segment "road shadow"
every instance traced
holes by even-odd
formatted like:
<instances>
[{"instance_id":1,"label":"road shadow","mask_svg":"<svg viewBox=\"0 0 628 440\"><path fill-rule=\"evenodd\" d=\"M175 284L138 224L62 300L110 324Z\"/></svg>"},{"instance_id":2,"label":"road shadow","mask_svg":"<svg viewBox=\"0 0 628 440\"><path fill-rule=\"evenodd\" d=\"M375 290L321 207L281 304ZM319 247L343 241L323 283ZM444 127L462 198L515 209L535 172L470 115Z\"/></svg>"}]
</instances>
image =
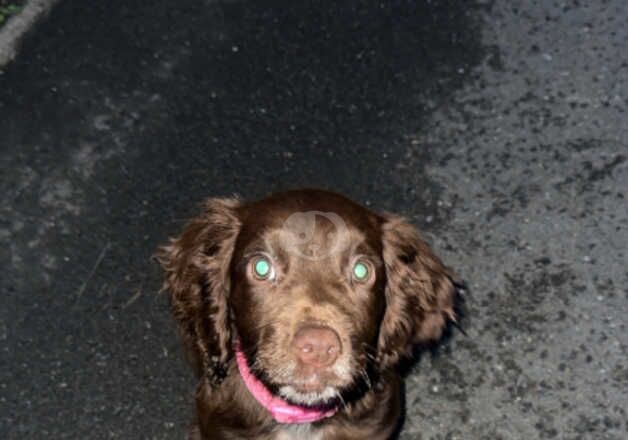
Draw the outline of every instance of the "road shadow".
<instances>
[{"instance_id":1,"label":"road shadow","mask_svg":"<svg viewBox=\"0 0 628 440\"><path fill-rule=\"evenodd\" d=\"M420 177L424 161L429 160L427 145L412 146L410 137L423 131L426 117L446 104L452 93L471 77L473 67L482 60L485 50L481 44L479 10L488 7L460 1L400 1L380 2L349 0L322 3L302 1L272 0L202 2L194 0L144 2L114 0L102 5L66 0L25 44L23 55L0 80L6 84L0 92L7 113L13 110L25 133L48 130L59 144L82 135L73 121L79 122L109 99L118 111L136 115L134 129L141 125L142 133L133 132L129 141L138 153L127 160L140 162L157 184L184 181L197 183L201 193L234 192L257 196L276 189L305 185L333 187L363 201L376 193L388 210L410 201L427 210L433 201L423 201L416 188L432 184ZM406 166L403 175L389 170Z\"/></svg>"}]
</instances>

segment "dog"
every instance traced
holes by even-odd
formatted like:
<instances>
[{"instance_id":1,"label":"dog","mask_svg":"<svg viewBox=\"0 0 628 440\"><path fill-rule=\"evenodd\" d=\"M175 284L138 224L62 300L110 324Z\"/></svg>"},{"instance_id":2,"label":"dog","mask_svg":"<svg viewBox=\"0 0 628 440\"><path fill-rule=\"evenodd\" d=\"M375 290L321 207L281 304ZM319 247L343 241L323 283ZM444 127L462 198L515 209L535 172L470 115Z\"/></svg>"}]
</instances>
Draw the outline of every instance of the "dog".
<instances>
[{"instance_id":1,"label":"dog","mask_svg":"<svg viewBox=\"0 0 628 440\"><path fill-rule=\"evenodd\" d=\"M164 289L168 294L186 354L199 380L196 395L196 416L190 439L255 439L274 440L389 439L398 427L402 409L402 376L399 365L412 357L413 348L438 342L447 326L457 320L455 275L445 267L412 225L398 215L376 213L336 193L312 188L279 193L251 203L234 198L208 199L201 214L186 225L181 235L159 249L157 257L165 273Z\"/></svg>"}]
</instances>

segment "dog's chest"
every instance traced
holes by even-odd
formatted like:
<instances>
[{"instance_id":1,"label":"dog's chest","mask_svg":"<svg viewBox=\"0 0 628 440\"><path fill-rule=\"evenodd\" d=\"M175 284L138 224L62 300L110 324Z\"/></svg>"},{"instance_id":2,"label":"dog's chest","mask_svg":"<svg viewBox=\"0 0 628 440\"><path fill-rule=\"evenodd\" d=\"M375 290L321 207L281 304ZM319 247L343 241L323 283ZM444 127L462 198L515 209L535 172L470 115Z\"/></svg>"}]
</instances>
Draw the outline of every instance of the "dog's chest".
<instances>
[{"instance_id":1,"label":"dog's chest","mask_svg":"<svg viewBox=\"0 0 628 440\"><path fill-rule=\"evenodd\" d=\"M321 440L323 439L321 430L313 430L310 424L302 424L298 425L286 425L281 427L274 438L274 440Z\"/></svg>"}]
</instances>

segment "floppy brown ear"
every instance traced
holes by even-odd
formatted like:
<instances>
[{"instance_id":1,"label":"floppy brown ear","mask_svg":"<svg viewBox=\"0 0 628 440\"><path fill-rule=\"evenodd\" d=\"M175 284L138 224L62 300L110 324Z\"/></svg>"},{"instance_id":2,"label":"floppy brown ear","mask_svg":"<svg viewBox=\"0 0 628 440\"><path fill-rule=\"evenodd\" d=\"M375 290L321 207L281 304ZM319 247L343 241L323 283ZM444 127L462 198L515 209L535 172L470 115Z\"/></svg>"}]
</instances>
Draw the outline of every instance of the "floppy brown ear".
<instances>
[{"instance_id":1,"label":"floppy brown ear","mask_svg":"<svg viewBox=\"0 0 628 440\"><path fill-rule=\"evenodd\" d=\"M383 369L395 365L400 359L410 356L414 345L435 342L440 338L447 322L456 320L455 307L456 291L453 281L453 273L445 267L412 225L399 217L388 215L382 227L383 251L387 280L386 291L386 310L380 330L378 345L379 366Z\"/></svg>"},{"instance_id":2,"label":"floppy brown ear","mask_svg":"<svg viewBox=\"0 0 628 440\"><path fill-rule=\"evenodd\" d=\"M169 293L171 308L177 322L180 335L185 346L187 354L198 376L205 374L212 384L218 384L224 376L226 364L231 354L231 335L227 302L229 293L229 268L235 242L240 226L236 211L240 201L234 199L211 199L206 202L204 212L189 222L179 237L171 239L168 245L158 248L157 257L165 273L163 289Z\"/></svg>"}]
</instances>

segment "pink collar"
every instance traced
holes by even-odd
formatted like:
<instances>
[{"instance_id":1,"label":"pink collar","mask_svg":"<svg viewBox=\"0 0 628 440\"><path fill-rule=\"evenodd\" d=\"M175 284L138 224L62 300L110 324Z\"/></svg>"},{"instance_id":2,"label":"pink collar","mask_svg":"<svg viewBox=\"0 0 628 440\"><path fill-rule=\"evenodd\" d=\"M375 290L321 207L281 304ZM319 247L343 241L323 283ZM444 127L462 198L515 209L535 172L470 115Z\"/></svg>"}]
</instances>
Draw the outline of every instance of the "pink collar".
<instances>
[{"instance_id":1,"label":"pink collar","mask_svg":"<svg viewBox=\"0 0 628 440\"><path fill-rule=\"evenodd\" d=\"M258 402L269 411L277 422L281 423L292 424L311 423L331 416L335 414L338 409L334 408L324 411L302 407L290 404L284 400L274 395L254 376L250 370L244 355L240 349L239 344L236 344L236 359L238 368L241 376L248 389Z\"/></svg>"}]
</instances>

